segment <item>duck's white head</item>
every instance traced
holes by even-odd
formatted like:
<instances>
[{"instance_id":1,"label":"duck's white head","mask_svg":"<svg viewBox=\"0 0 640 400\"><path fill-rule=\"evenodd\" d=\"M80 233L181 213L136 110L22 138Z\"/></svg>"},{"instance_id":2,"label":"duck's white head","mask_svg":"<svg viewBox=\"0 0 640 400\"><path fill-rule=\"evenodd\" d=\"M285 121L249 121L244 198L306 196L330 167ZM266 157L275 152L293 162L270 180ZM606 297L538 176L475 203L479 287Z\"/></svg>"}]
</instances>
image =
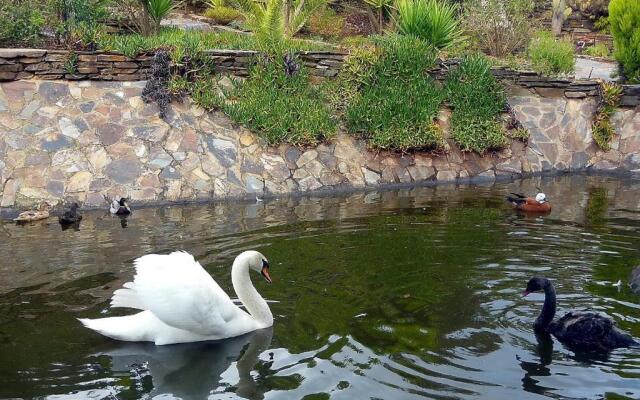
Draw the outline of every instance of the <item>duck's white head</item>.
<instances>
[{"instance_id":1,"label":"duck's white head","mask_svg":"<svg viewBox=\"0 0 640 400\"><path fill-rule=\"evenodd\" d=\"M544 203L548 200L546 200L546 195L543 193L538 193L535 198L535 200L539 203Z\"/></svg>"},{"instance_id":2,"label":"duck's white head","mask_svg":"<svg viewBox=\"0 0 640 400\"><path fill-rule=\"evenodd\" d=\"M272 283L272 281L269 272L269 264L267 259L260 252L251 250L244 252L239 256L246 260L250 269L260 273L268 283Z\"/></svg>"}]
</instances>

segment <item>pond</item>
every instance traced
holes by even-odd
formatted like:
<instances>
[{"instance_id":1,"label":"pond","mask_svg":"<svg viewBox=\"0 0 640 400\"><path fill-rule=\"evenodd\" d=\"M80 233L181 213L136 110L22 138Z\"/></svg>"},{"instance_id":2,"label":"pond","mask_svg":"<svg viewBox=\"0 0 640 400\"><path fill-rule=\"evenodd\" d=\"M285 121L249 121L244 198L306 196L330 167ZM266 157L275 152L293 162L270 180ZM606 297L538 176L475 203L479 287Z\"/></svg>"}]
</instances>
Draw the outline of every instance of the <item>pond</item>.
<instances>
[{"instance_id":1,"label":"pond","mask_svg":"<svg viewBox=\"0 0 640 400\"><path fill-rule=\"evenodd\" d=\"M559 313L588 308L608 313L621 328L640 338L640 300L628 287L630 272L640 261L640 182L603 177L567 176L481 186L442 186L241 203L237 202L137 209L125 223L100 211L87 212L79 228L62 231L55 221L19 226L0 221L0 398L97 399L177 398L190 399L327 399L544 399L640 399L640 355L637 349L618 349L607 357L589 358L576 355L558 343L537 342L531 326L542 306L543 294L520 295L531 275L542 275L554 280L558 293ZM231 296L230 266L236 254L246 249L258 249L269 258L273 285L253 277L259 292L268 299L275 318L274 327L228 341L166 346L114 342L82 327L75 318L126 314L126 310L110 311L109 295L133 276L132 260L147 253L165 253L180 249L191 252ZM533 193L541 186L555 207L549 215L524 215L513 211L503 198L510 191Z\"/></svg>"}]
</instances>

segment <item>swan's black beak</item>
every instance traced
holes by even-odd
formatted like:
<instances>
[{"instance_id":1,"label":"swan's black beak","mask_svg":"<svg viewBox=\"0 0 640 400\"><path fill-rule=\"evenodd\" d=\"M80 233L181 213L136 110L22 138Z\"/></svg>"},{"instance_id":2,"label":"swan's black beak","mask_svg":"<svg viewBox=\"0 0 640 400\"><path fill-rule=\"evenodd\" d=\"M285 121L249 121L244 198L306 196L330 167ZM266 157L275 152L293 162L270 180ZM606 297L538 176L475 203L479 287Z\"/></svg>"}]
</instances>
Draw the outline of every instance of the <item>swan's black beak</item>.
<instances>
[{"instance_id":1,"label":"swan's black beak","mask_svg":"<svg viewBox=\"0 0 640 400\"><path fill-rule=\"evenodd\" d=\"M525 290L525 291L522 292L522 297L525 297L530 294L530 292Z\"/></svg>"}]
</instances>

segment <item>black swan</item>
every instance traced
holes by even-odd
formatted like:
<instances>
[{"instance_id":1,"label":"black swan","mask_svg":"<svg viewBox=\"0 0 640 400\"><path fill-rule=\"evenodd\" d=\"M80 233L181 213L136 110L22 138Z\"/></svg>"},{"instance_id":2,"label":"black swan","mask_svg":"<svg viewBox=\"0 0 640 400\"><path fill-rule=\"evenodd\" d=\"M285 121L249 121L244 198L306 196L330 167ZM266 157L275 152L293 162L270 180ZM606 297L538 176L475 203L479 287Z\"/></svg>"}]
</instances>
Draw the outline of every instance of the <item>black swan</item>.
<instances>
[{"instance_id":1,"label":"black swan","mask_svg":"<svg viewBox=\"0 0 640 400\"><path fill-rule=\"evenodd\" d=\"M545 294L545 301L541 312L534 324L534 330L538 333L548 333L553 335L562 343L573 350L600 352L605 351L610 351L614 348L636 346L640 345L630 335L615 328L614 323L610 318L591 312L578 313L573 311L553 322L556 311L556 295L555 290L550 280L540 277L535 277L530 279L523 294L525 296L532 292L543 290Z\"/></svg>"},{"instance_id":2,"label":"black swan","mask_svg":"<svg viewBox=\"0 0 640 400\"><path fill-rule=\"evenodd\" d=\"M69 211L64 212L62 216L59 217L59 223L65 225L74 224L80 222L82 219L82 215L78 214L77 210L80 206L75 202L71 204Z\"/></svg>"}]
</instances>

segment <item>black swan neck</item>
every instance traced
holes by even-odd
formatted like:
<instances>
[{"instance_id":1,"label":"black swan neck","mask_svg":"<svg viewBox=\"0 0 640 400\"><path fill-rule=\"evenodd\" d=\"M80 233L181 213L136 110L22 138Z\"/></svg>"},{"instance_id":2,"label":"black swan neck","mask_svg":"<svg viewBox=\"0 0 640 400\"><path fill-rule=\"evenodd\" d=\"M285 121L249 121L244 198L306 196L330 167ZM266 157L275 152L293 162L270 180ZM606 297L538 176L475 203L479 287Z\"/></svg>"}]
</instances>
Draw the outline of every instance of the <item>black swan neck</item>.
<instances>
[{"instance_id":1,"label":"black swan neck","mask_svg":"<svg viewBox=\"0 0 640 400\"><path fill-rule=\"evenodd\" d=\"M548 280L543 289L545 293L545 299L544 304L542 310L535 323L535 327L540 330L547 332L549 331L549 326L553 320L555 316L556 310L556 293L554 287Z\"/></svg>"}]
</instances>

